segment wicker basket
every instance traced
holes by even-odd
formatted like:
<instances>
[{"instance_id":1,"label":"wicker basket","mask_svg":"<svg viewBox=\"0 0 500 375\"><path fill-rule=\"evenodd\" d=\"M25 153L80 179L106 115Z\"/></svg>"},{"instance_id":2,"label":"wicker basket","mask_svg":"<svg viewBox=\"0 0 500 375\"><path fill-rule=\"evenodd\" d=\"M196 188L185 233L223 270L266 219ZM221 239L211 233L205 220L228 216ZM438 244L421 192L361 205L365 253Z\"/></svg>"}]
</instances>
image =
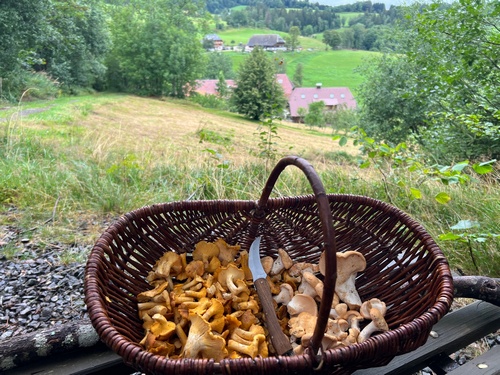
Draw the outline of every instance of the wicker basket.
<instances>
[{"instance_id":1,"label":"wicker basket","mask_svg":"<svg viewBox=\"0 0 500 375\"><path fill-rule=\"evenodd\" d=\"M358 369L386 365L394 356L414 350L425 343L432 326L447 313L453 298L452 277L444 255L424 228L401 211L387 204L367 197L350 195L326 195L317 174L309 163L299 157L286 157L279 162L271 174L259 202L227 200L174 202L144 207L126 214L107 229L97 241L88 259L85 278L85 299L91 321L101 339L129 365L148 374L303 374L307 373L348 374ZM323 249L327 254L327 270L325 278L325 290L315 333L311 341L314 348L301 355L246 359L225 359L217 363L212 360L192 359L170 359L147 352L138 345L144 333L137 309L137 294L150 288L146 278L154 263L165 251L186 252L201 240L214 241L221 237L228 243L241 245L241 249L248 249L256 235L262 235L261 254L276 257L278 248L285 248L294 261L317 262ZM386 319L391 331L375 335L363 343L327 350L319 355L315 354L327 321L336 275L335 251L357 250L363 253L367 262L366 270L358 275L356 285L362 300L377 297L387 303ZM306 173L315 195L269 199L270 194L279 175L289 165L294 165Z\"/></svg>"}]
</instances>

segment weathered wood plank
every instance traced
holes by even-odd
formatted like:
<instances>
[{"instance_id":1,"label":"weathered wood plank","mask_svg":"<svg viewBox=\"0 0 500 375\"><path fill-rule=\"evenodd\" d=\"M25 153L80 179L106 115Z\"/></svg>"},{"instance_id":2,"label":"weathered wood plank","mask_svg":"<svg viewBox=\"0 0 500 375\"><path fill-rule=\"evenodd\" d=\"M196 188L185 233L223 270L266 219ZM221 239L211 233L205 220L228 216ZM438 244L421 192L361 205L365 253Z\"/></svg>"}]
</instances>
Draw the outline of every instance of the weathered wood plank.
<instances>
[{"instance_id":1,"label":"weathered wood plank","mask_svg":"<svg viewBox=\"0 0 500 375\"><path fill-rule=\"evenodd\" d=\"M388 375L405 374L410 374L418 371L427 366L432 360L441 354L449 355L473 342L478 340L492 332L500 329L500 307L482 301L478 301L448 314L444 317L434 326L433 330L439 334L437 338L429 338L425 345L412 352L396 357L387 366L356 371L354 375L375 375L384 374Z\"/></svg>"},{"instance_id":2,"label":"weathered wood plank","mask_svg":"<svg viewBox=\"0 0 500 375\"><path fill-rule=\"evenodd\" d=\"M496 375L500 374L500 346L498 345L492 348L480 356L475 358L453 371L448 373L448 375Z\"/></svg>"},{"instance_id":3,"label":"weathered wood plank","mask_svg":"<svg viewBox=\"0 0 500 375\"><path fill-rule=\"evenodd\" d=\"M104 344L100 343L93 347L76 350L71 351L63 355L47 357L30 364L29 364L1 373L5 375L97 375L120 374L124 375L134 373L134 370L123 363L122 358L110 350Z\"/></svg>"},{"instance_id":4,"label":"weathered wood plank","mask_svg":"<svg viewBox=\"0 0 500 375\"><path fill-rule=\"evenodd\" d=\"M80 348L92 347L99 342L99 338L88 318L80 321L72 322L63 325L50 328L19 336L0 342L0 372L12 369L23 364L32 362L45 357L60 355L75 349Z\"/></svg>"}]
</instances>

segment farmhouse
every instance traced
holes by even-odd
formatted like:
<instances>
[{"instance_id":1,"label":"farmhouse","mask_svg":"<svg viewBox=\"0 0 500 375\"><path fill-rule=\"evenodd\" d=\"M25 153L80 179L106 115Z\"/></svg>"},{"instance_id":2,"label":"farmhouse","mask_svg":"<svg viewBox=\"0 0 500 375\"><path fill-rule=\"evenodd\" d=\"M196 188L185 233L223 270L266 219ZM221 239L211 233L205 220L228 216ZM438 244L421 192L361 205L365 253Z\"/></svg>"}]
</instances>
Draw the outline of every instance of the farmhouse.
<instances>
[{"instance_id":1,"label":"farmhouse","mask_svg":"<svg viewBox=\"0 0 500 375\"><path fill-rule=\"evenodd\" d=\"M299 114L299 108L308 109L310 103L321 101L323 101L327 110L335 110L343 108L350 109L356 108L357 104L349 88L345 87L337 87L323 88L319 82L314 88L295 88L292 92L289 98L289 104L290 116L293 122L301 122L301 117Z\"/></svg>"},{"instance_id":2,"label":"farmhouse","mask_svg":"<svg viewBox=\"0 0 500 375\"><path fill-rule=\"evenodd\" d=\"M216 95L218 94L217 87L219 80L215 79L208 79L206 80L197 80L196 83L196 87L194 91L202 95ZM226 80L226 84L228 88L232 88L236 86L235 81L233 80Z\"/></svg>"},{"instance_id":3,"label":"farmhouse","mask_svg":"<svg viewBox=\"0 0 500 375\"><path fill-rule=\"evenodd\" d=\"M269 51L286 50L285 46L285 42L283 38L276 34L258 34L252 36L249 40L246 46L248 50L252 50L256 46L262 47L264 49Z\"/></svg>"},{"instance_id":4,"label":"farmhouse","mask_svg":"<svg viewBox=\"0 0 500 375\"><path fill-rule=\"evenodd\" d=\"M223 49L223 40L216 34L208 34L202 39L205 41L209 41L213 42L213 49L217 51L222 51Z\"/></svg>"},{"instance_id":5,"label":"farmhouse","mask_svg":"<svg viewBox=\"0 0 500 375\"><path fill-rule=\"evenodd\" d=\"M276 74L276 79L278 84L280 84L284 92L285 98L288 100L294 89L294 87L288 76L285 74Z\"/></svg>"},{"instance_id":6,"label":"farmhouse","mask_svg":"<svg viewBox=\"0 0 500 375\"><path fill-rule=\"evenodd\" d=\"M207 80L196 80L196 87L194 91L200 94L205 95L218 95L217 88L218 79L209 79ZM287 101L292 93L293 89L292 83L286 74L277 74L276 77L278 84L280 84L284 92ZM237 86L234 80L226 80L227 88L233 88Z\"/></svg>"}]
</instances>

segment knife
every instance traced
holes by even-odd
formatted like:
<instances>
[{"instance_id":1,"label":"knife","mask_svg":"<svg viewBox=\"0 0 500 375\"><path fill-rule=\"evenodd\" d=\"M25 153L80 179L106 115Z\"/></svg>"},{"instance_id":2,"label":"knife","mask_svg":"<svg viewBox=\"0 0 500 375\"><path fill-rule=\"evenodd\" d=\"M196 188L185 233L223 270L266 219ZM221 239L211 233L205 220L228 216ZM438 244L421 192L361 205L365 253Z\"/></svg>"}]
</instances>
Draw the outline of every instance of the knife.
<instances>
[{"instance_id":1,"label":"knife","mask_svg":"<svg viewBox=\"0 0 500 375\"><path fill-rule=\"evenodd\" d=\"M264 270L260 258L260 243L261 237L257 236L250 247L249 256L249 267L251 271L254 285L257 291L264 313L264 318L270 337L272 344L278 355L293 355L293 350L288 337L282 331L278 320L276 314L270 287L266 279L267 275Z\"/></svg>"}]
</instances>

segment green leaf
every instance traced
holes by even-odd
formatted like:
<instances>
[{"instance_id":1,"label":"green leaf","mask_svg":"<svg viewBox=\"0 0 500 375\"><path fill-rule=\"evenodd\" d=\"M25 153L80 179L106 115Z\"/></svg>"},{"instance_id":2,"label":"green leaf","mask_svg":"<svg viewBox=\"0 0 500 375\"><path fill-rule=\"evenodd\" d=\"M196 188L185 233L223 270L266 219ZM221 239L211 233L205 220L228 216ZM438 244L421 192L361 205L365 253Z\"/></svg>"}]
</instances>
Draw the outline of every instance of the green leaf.
<instances>
[{"instance_id":1,"label":"green leaf","mask_svg":"<svg viewBox=\"0 0 500 375\"><path fill-rule=\"evenodd\" d=\"M414 188L410 188L411 196L415 199L422 199L422 194L420 190Z\"/></svg>"},{"instance_id":2,"label":"green leaf","mask_svg":"<svg viewBox=\"0 0 500 375\"><path fill-rule=\"evenodd\" d=\"M447 194L443 192L439 193L435 196L435 200L439 203L442 204L447 204L451 199L451 197Z\"/></svg>"},{"instance_id":3,"label":"green leaf","mask_svg":"<svg viewBox=\"0 0 500 375\"><path fill-rule=\"evenodd\" d=\"M369 167L370 165L370 161L368 160L359 165L359 168L364 169Z\"/></svg>"},{"instance_id":4,"label":"green leaf","mask_svg":"<svg viewBox=\"0 0 500 375\"><path fill-rule=\"evenodd\" d=\"M344 136L340 138L339 145L341 146L345 146L347 144L348 140L348 138Z\"/></svg>"},{"instance_id":5,"label":"green leaf","mask_svg":"<svg viewBox=\"0 0 500 375\"><path fill-rule=\"evenodd\" d=\"M478 174L483 175L489 173L493 171L493 167L491 164L481 165L482 163L480 164L474 164L472 167L474 171Z\"/></svg>"},{"instance_id":6,"label":"green leaf","mask_svg":"<svg viewBox=\"0 0 500 375\"><path fill-rule=\"evenodd\" d=\"M438 239L444 241L454 241L462 239L462 236L457 234L451 233L453 232L447 232L449 233L442 234L438 236Z\"/></svg>"},{"instance_id":7,"label":"green leaf","mask_svg":"<svg viewBox=\"0 0 500 375\"><path fill-rule=\"evenodd\" d=\"M380 145L379 147L379 151L380 149L381 151L386 153L389 154L391 150L389 146L385 145Z\"/></svg>"},{"instance_id":8,"label":"green leaf","mask_svg":"<svg viewBox=\"0 0 500 375\"><path fill-rule=\"evenodd\" d=\"M461 220L456 224L450 227L450 229L455 230L463 230L470 229L474 227L479 227L480 225L477 221L465 220Z\"/></svg>"},{"instance_id":9,"label":"green leaf","mask_svg":"<svg viewBox=\"0 0 500 375\"><path fill-rule=\"evenodd\" d=\"M468 161L464 161L456 164L452 167L452 171L459 171L459 172L463 171L464 168L468 166L469 162Z\"/></svg>"}]
</instances>

